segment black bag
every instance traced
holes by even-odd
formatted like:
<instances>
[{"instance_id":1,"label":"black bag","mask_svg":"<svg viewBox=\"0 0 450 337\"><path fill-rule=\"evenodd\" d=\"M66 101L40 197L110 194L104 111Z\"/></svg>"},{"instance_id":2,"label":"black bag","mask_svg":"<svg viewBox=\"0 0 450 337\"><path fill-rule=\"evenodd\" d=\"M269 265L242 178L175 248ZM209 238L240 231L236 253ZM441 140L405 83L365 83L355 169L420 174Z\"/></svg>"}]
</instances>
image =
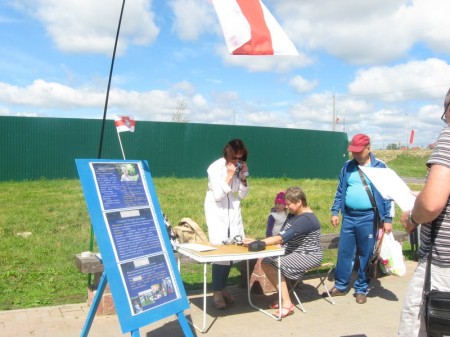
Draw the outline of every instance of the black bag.
<instances>
[{"instance_id":1,"label":"black bag","mask_svg":"<svg viewBox=\"0 0 450 337\"><path fill-rule=\"evenodd\" d=\"M381 235L379 240L377 240L376 245L375 245L373 254L369 260L367 265L365 269L365 272L368 278L372 279L377 278L380 269L379 265L380 261L379 257L380 253L381 246L384 235L384 231L385 230L381 231Z\"/></svg>"},{"instance_id":2,"label":"black bag","mask_svg":"<svg viewBox=\"0 0 450 337\"><path fill-rule=\"evenodd\" d=\"M264 241L259 240L255 240L257 241L254 241L249 244L248 245L248 250L251 251L258 252L256 251L261 251L266 249L266 245Z\"/></svg>"},{"instance_id":3,"label":"black bag","mask_svg":"<svg viewBox=\"0 0 450 337\"><path fill-rule=\"evenodd\" d=\"M431 229L431 243L428 255L424 287L425 301L425 319L428 336L437 336L450 335L450 292L446 292L435 290L430 291L431 285L430 277L431 273L432 250L434 243L434 227L432 224Z\"/></svg>"},{"instance_id":4,"label":"black bag","mask_svg":"<svg viewBox=\"0 0 450 337\"><path fill-rule=\"evenodd\" d=\"M429 336L442 336L443 334L450 335L450 292L444 292L435 290L431 290L426 296L426 301L425 318L427 326L427 331Z\"/></svg>"},{"instance_id":5,"label":"black bag","mask_svg":"<svg viewBox=\"0 0 450 337\"><path fill-rule=\"evenodd\" d=\"M377 275L379 267L379 254L378 252L374 252L374 253L370 259L369 260L365 270L366 275L371 279L373 279L377 277Z\"/></svg>"},{"instance_id":6,"label":"black bag","mask_svg":"<svg viewBox=\"0 0 450 337\"><path fill-rule=\"evenodd\" d=\"M368 278L373 279L377 277L379 268L379 255L381 246L382 238L383 240L384 231L383 231L380 239L375 243L374 251L372 256L369 260L367 265L365 269L365 272ZM367 193L373 208L375 216L374 221L374 233L378 234L378 229L381 228L381 222L379 218L377 207L373 196L368 186L363 173L361 169L358 166L358 171L361 180Z\"/></svg>"}]
</instances>

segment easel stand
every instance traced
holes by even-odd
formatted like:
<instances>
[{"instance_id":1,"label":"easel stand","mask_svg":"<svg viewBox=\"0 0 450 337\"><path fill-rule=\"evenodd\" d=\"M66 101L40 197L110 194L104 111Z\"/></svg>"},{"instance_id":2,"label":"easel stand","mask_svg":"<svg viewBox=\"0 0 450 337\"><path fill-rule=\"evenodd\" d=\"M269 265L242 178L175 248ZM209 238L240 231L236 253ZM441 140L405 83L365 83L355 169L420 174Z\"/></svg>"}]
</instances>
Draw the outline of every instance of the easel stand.
<instances>
[{"instance_id":1,"label":"easel stand","mask_svg":"<svg viewBox=\"0 0 450 337\"><path fill-rule=\"evenodd\" d=\"M91 306L85 323L82 331L80 337L87 337L89 333L91 327L97 310L103 294L107 284L107 278L105 273L103 273L99 283L97 291ZM184 334L187 337L193 337L193 335L186 318L182 312L176 314ZM131 331L131 337L140 337L139 329Z\"/></svg>"}]
</instances>

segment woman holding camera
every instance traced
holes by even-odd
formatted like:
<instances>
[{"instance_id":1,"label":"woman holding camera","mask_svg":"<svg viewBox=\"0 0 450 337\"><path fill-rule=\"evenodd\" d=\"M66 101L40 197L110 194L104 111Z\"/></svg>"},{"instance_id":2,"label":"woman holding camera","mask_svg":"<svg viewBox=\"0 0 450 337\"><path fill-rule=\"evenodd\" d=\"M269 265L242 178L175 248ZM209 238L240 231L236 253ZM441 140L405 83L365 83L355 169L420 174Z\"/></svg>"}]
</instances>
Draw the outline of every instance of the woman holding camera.
<instances>
[{"instance_id":1,"label":"woman holding camera","mask_svg":"<svg viewBox=\"0 0 450 337\"><path fill-rule=\"evenodd\" d=\"M221 245L238 235L244 237L244 231L241 213L240 201L247 196L249 189L247 178L248 174L247 159L247 150L242 140L238 139L233 139L228 142L223 150L223 157L213 162L207 169L208 177L208 189L205 200L204 207L209 239L210 243L214 245ZM231 262L219 262L212 265L212 286L214 294L214 304L217 309L222 309L226 308L226 304L234 303L234 299L226 289L226 285L231 268Z\"/></svg>"}]
</instances>

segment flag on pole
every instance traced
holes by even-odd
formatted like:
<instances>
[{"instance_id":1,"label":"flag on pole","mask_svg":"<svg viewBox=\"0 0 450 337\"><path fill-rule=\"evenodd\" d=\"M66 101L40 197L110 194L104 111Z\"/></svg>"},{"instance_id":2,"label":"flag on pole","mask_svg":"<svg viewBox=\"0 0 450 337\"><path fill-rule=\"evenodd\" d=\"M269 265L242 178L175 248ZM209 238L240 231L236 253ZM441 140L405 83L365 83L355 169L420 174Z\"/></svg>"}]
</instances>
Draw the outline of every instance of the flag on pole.
<instances>
[{"instance_id":1,"label":"flag on pole","mask_svg":"<svg viewBox=\"0 0 450 337\"><path fill-rule=\"evenodd\" d=\"M117 132L125 132L129 131L130 132L134 132L135 126L135 120L131 118L128 116L115 116L115 125L117 129Z\"/></svg>"},{"instance_id":2,"label":"flag on pole","mask_svg":"<svg viewBox=\"0 0 450 337\"><path fill-rule=\"evenodd\" d=\"M229 53L235 55L292 55L299 56L298 52L293 44L276 20L263 3L259 0L212 0L220 22Z\"/></svg>"},{"instance_id":3,"label":"flag on pole","mask_svg":"<svg viewBox=\"0 0 450 337\"><path fill-rule=\"evenodd\" d=\"M412 144L413 144L414 140L415 131L413 130L411 130L410 139L409 143Z\"/></svg>"}]
</instances>

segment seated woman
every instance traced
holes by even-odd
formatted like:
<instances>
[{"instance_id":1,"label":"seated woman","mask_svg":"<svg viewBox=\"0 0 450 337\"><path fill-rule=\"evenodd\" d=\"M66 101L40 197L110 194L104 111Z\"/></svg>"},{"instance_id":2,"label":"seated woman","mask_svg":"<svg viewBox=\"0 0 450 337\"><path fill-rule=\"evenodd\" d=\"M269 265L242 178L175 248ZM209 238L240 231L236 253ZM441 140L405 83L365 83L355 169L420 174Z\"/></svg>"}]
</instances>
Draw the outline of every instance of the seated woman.
<instances>
[{"instance_id":1,"label":"seated woman","mask_svg":"<svg viewBox=\"0 0 450 337\"><path fill-rule=\"evenodd\" d=\"M296 280L302 277L307 270L320 266L323 258L323 252L320 243L320 224L316 216L308 206L305 194L301 188L297 187L290 187L286 192L284 197L289 214L278 235L273 236L262 239L267 245L283 244L286 253L280 258L281 274L281 284L277 291L281 292L282 304L282 308L278 308L278 303L271 304L268 308L278 309L273 315L279 316L281 309L281 317L283 318L294 313L294 305L291 301L287 284L286 278ZM262 264L262 268L270 282L277 287L278 285L278 269L277 257L263 258ZM255 239L246 238L243 245L247 245Z\"/></svg>"}]
</instances>

